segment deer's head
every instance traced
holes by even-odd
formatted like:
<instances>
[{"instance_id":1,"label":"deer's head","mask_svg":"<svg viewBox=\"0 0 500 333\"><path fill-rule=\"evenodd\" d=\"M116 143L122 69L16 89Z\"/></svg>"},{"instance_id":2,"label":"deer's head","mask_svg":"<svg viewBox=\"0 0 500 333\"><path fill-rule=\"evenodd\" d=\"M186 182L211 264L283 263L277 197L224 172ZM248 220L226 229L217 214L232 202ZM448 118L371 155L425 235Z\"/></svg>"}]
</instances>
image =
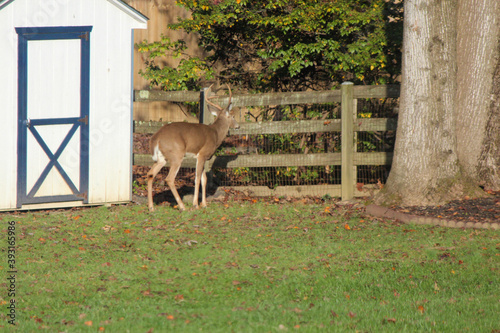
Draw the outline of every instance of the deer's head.
<instances>
[{"instance_id":1,"label":"deer's head","mask_svg":"<svg viewBox=\"0 0 500 333\"><path fill-rule=\"evenodd\" d=\"M209 100L217 97L219 97L215 95L209 98L207 98L205 94L205 99L206 103L214 107L216 111L212 111L213 115L217 117L216 122L218 118L222 118L228 122L230 128L239 128L239 124L236 121L234 117L234 112L232 112L232 93L230 87L226 84L229 91L229 98L227 106L224 108L212 102ZM210 90L213 84L207 89Z\"/></svg>"}]
</instances>

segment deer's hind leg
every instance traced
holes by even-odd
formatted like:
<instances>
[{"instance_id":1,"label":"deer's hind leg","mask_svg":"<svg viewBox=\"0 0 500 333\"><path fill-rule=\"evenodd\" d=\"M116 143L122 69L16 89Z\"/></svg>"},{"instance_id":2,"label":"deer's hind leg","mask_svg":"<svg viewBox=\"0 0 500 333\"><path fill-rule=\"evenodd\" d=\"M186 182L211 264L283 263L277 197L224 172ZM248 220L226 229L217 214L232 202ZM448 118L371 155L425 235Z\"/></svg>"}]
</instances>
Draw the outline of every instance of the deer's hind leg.
<instances>
[{"instance_id":1,"label":"deer's hind leg","mask_svg":"<svg viewBox=\"0 0 500 333\"><path fill-rule=\"evenodd\" d=\"M165 159L162 159L155 163L147 174L148 186L148 207L150 212L154 211L153 199L152 186L154 179L158 173L166 163Z\"/></svg>"}]
</instances>

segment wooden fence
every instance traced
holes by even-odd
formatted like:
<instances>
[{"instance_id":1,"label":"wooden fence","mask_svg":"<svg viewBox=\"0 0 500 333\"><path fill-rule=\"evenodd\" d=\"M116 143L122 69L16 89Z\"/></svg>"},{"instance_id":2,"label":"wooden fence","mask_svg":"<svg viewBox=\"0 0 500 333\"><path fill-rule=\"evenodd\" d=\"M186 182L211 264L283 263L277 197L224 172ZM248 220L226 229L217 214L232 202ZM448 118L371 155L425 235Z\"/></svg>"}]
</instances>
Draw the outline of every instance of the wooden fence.
<instances>
[{"instance_id":1,"label":"wooden fence","mask_svg":"<svg viewBox=\"0 0 500 333\"><path fill-rule=\"evenodd\" d=\"M239 129L230 130L230 135L269 134L324 132L341 132L341 153L258 155L217 156L208 161L206 166L209 170L213 167L225 168L319 166L341 165L341 185L300 185L282 186L272 189L265 186L232 187L238 190L250 190L253 194L263 196L282 196L329 195L333 197L340 197L344 200L349 200L356 196L367 196L376 190L365 186L361 190L357 187L356 170L357 165L390 165L392 161L392 153L380 152L357 152L355 142L357 137L356 133L362 131L396 131L397 122L394 118L356 118L356 101L360 98L398 98L400 89L398 85L355 86L349 82L343 83L340 90L309 92L268 93L245 95L234 95L232 99L233 107L304 104L315 104L341 102L341 119L263 122L241 123ZM135 101L153 101L196 102L203 101L204 90L196 92L134 91ZM134 133L154 133L164 124L160 122L135 122ZM200 118L202 123L211 123L213 119L207 110L205 103L200 103ZM134 155L134 165L152 165L151 155ZM196 163L195 158L185 158L182 167L194 168ZM213 100L216 104L223 105L227 102L228 97L220 97Z\"/></svg>"}]
</instances>

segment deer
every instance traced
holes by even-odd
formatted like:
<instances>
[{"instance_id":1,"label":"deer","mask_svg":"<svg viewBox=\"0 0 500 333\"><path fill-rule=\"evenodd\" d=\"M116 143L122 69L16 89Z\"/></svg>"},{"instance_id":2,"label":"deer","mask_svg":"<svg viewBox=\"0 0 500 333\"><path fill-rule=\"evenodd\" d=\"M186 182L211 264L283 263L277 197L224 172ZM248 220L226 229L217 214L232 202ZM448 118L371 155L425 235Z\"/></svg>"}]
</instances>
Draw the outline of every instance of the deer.
<instances>
[{"instance_id":1,"label":"deer","mask_svg":"<svg viewBox=\"0 0 500 333\"><path fill-rule=\"evenodd\" d=\"M196 169L193 205L196 210L198 206L199 187L201 181L202 193L201 207L207 207L206 194L206 189L207 179L205 167L205 162L211 158L224 139L227 135L230 128L239 128L239 124L235 120L234 115L231 111L232 107L232 93L228 84L229 98L228 105L224 108L219 105L213 103L209 100L218 96L207 97L208 93L213 85L213 83L206 92L205 97L205 102L216 110L211 112L217 117L214 122L209 125L197 123L175 122L165 125L156 132L152 137L150 141L150 150L154 163L147 175L148 185L148 207L150 212L154 211L152 187L154 179L160 170L165 166L167 161L170 163L170 169L166 178L166 182L174 196L178 205L179 210L184 211L185 207L175 187L175 179L185 156L191 156L196 158Z\"/></svg>"}]
</instances>

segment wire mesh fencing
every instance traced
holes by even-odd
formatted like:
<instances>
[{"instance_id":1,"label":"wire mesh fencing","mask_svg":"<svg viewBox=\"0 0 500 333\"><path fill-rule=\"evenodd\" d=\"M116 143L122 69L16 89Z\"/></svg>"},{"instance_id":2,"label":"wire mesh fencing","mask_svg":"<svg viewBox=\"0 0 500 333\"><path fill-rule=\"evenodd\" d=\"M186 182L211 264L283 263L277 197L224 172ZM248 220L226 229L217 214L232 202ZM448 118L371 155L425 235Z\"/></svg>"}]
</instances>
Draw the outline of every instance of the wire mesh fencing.
<instances>
[{"instance_id":1,"label":"wire mesh fencing","mask_svg":"<svg viewBox=\"0 0 500 333\"><path fill-rule=\"evenodd\" d=\"M396 132L399 86L354 86L350 84L337 91L239 95L233 96L232 100L239 117L240 129L231 131L209 163L212 174L212 185L218 187L231 187L241 190L247 190L255 195L296 196L312 195L317 196L340 196L346 198L371 194L384 185L390 170ZM186 163L185 176L193 175L192 164ZM217 104L224 105L225 96L220 98ZM143 157L138 155L135 164L140 164ZM151 126L147 131L154 132L155 126Z\"/></svg>"},{"instance_id":2,"label":"wire mesh fencing","mask_svg":"<svg viewBox=\"0 0 500 333\"><path fill-rule=\"evenodd\" d=\"M392 154L394 149L396 131L395 127L399 105L399 98L372 98L370 99L357 99L356 119L387 119L392 122L393 126L384 130L377 130L376 126L365 126L363 131L355 132L356 151L360 153L385 153ZM366 155L367 165L357 165L357 184L375 184L380 188L386 182L391 166L390 164L378 165L371 165L370 155Z\"/></svg>"},{"instance_id":3,"label":"wire mesh fencing","mask_svg":"<svg viewBox=\"0 0 500 333\"><path fill-rule=\"evenodd\" d=\"M340 184L340 165L300 165L300 159L305 155L332 153L340 153L340 132L324 131L302 131L296 134L294 122L312 120L327 123L332 119L340 119L340 103L336 103L266 106L243 111L242 117L246 123L261 123L280 122L281 126L276 126L277 133L266 133L232 135L228 137L218 151L217 156L237 154L257 158L261 156L268 156L279 155L283 157L281 165L249 167L219 168L214 168L215 181L221 186L264 186L270 189L274 189L280 186Z\"/></svg>"}]
</instances>

